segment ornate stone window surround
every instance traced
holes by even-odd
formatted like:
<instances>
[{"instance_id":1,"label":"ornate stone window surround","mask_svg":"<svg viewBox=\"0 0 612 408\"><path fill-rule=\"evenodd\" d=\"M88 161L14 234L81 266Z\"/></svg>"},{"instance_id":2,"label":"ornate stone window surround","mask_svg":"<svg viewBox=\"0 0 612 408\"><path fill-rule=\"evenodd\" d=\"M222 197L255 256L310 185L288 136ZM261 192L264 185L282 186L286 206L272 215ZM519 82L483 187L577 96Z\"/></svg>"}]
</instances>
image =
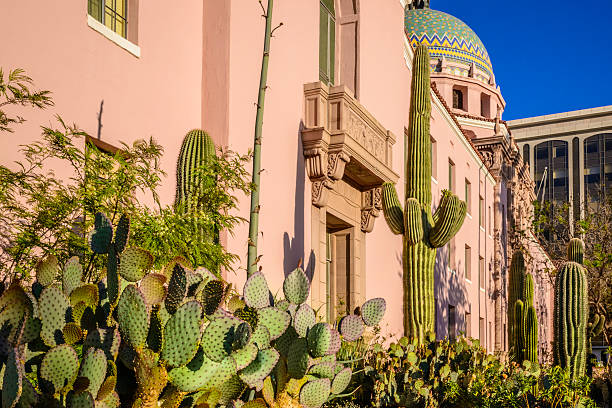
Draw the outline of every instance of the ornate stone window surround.
<instances>
[{"instance_id":1,"label":"ornate stone window surround","mask_svg":"<svg viewBox=\"0 0 612 408\"><path fill-rule=\"evenodd\" d=\"M380 210L380 188L383 182L396 182L400 178L392 169L392 148L396 140L395 136L381 125L353 96L349 88L341 85L329 87L321 82L304 85L305 99L305 129L301 132L307 173L312 183L312 204L319 208L327 206L329 193L334 187L334 183L344 178L362 192L362 218L361 227L364 232L371 232L374 225L373 217L378 217Z\"/></svg>"}]
</instances>

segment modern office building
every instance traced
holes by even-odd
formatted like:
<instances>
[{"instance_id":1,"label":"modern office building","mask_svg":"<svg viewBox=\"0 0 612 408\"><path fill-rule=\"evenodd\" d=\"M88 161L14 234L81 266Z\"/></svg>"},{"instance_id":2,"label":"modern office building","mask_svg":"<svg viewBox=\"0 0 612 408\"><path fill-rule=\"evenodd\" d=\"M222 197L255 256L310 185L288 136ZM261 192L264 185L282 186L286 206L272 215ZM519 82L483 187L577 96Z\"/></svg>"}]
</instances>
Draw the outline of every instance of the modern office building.
<instances>
[{"instance_id":1,"label":"modern office building","mask_svg":"<svg viewBox=\"0 0 612 408\"><path fill-rule=\"evenodd\" d=\"M537 199L556 203L570 201L575 218L579 216L577 209L581 209L583 203L597 200L602 187L612 187L612 106L601 107L509 121L508 125L523 154L523 158L529 165L532 179L536 182Z\"/></svg>"}]
</instances>

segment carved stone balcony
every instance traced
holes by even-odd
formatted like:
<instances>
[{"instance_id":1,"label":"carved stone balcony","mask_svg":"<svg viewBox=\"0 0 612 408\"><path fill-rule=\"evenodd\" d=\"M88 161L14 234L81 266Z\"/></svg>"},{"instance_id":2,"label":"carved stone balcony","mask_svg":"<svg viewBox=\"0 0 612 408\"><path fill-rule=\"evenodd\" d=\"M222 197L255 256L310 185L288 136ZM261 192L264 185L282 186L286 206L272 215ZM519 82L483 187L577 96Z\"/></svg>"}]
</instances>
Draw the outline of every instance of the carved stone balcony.
<instances>
[{"instance_id":1,"label":"carved stone balcony","mask_svg":"<svg viewBox=\"0 0 612 408\"><path fill-rule=\"evenodd\" d=\"M396 140L395 136L381 125L353 96L350 90L344 86L329 87L321 82L317 82L304 85L305 103L305 123L302 132L302 140L307 172L312 184L312 204L318 207L326 207L329 190L333 190L335 181L343 179L363 193L362 229L371 231L374 222L369 219L377 216L380 209L376 192L384 182L395 182L400 178L392 169L392 148Z\"/></svg>"}]
</instances>

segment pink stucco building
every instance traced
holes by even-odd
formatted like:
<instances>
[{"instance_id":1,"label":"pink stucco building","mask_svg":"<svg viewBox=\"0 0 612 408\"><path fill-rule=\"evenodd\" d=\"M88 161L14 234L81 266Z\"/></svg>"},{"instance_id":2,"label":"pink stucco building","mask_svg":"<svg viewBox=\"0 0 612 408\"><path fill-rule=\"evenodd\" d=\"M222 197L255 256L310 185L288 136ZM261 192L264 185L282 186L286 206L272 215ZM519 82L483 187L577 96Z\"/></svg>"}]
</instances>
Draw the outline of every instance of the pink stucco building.
<instances>
[{"instance_id":1,"label":"pink stucco building","mask_svg":"<svg viewBox=\"0 0 612 408\"><path fill-rule=\"evenodd\" d=\"M380 187L385 180L397 183L400 197L404 187L405 134L409 115L412 45L421 41L431 46L432 78L433 203L437 203L443 189L450 189L468 202L468 216L456 237L438 253L436 268L437 335L441 338L465 333L480 340L491 351L507 350L507 272L513 249L520 244L516 229L528 229L533 187L528 170L501 117L506 103L496 82L486 49L475 33L460 20L419 3L402 0L313 0L276 2L273 21L283 24L272 41L264 124L259 250L263 268L273 289L279 289L284 276L302 260L312 281L311 303L326 319L369 298L383 296L389 303L382 331L395 337L402 333L402 239L392 234L381 216ZM49 122L55 112L77 124L95 138L112 145L152 136L165 147L164 170L168 173L164 201L173 201L175 165L183 135L194 126L206 129L217 143L244 154L251 147L261 58L264 21L258 1L228 0L185 1L173 8L161 3L130 0L75 2L44 2L25 0L4 5L0 37L12 40L3 45L0 64L4 69L20 67L36 80L37 87L53 90L54 109L32 114L13 137L1 140L0 163L11 163L20 145L39 137L38 125ZM550 343L551 293L545 272L551 263L535 242L524 242L532 255L531 270L536 276L541 347ZM246 258L248 226L243 225L224 241L230 251ZM243 198L239 213L248 219L248 197ZM226 278L239 284L245 277L240 270Z\"/></svg>"}]
</instances>

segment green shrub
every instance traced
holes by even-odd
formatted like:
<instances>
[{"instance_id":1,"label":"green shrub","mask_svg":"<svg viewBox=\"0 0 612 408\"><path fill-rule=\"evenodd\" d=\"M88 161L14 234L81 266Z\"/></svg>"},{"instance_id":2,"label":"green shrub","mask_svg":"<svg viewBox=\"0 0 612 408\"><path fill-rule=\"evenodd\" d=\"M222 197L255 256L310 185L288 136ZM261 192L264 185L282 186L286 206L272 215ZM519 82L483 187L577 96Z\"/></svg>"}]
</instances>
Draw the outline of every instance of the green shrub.
<instances>
[{"instance_id":1,"label":"green shrub","mask_svg":"<svg viewBox=\"0 0 612 408\"><path fill-rule=\"evenodd\" d=\"M486 353L477 340L460 339L456 342L436 341L430 337L423 346L409 342L406 337L384 349L379 345L373 346L362 361L349 391L353 391L352 401L363 406L431 408L435 407L454 408L484 407L489 408L524 407L559 408L568 407L595 407L588 397L591 380L584 376L573 382L567 372L558 367L540 367L527 361L521 365L503 360L498 356Z\"/></svg>"}]
</instances>

